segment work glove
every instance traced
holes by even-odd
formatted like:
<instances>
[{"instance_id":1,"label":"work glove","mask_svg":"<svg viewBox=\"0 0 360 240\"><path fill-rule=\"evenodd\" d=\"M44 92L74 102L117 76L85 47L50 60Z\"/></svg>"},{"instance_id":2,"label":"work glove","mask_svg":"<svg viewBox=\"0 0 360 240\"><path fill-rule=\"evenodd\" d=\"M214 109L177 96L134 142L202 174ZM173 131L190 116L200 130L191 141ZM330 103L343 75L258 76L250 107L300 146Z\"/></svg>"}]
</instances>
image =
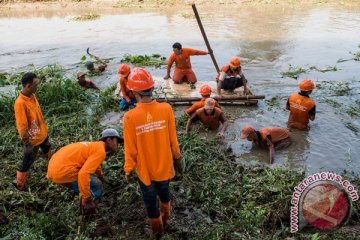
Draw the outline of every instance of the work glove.
<instances>
[{"instance_id":1,"label":"work glove","mask_svg":"<svg viewBox=\"0 0 360 240\"><path fill-rule=\"evenodd\" d=\"M34 149L33 145L28 141L26 143L25 141L24 148L24 153L25 155L29 155L33 153L33 149Z\"/></svg>"},{"instance_id":2,"label":"work glove","mask_svg":"<svg viewBox=\"0 0 360 240\"><path fill-rule=\"evenodd\" d=\"M81 214L84 215L94 215L96 212L96 205L94 201L93 201L91 197L84 199L81 196L80 200Z\"/></svg>"},{"instance_id":3,"label":"work glove","mask_svg":"<svg viewBox=\"0 0 360 240\"><path fill-rule=\"evenodd\" d=\"M175 171L181 175L182 175L184 170L183 163L181 159L181 158L179 159L173 159L173 162Z\"/></svg>"}]
</instances>

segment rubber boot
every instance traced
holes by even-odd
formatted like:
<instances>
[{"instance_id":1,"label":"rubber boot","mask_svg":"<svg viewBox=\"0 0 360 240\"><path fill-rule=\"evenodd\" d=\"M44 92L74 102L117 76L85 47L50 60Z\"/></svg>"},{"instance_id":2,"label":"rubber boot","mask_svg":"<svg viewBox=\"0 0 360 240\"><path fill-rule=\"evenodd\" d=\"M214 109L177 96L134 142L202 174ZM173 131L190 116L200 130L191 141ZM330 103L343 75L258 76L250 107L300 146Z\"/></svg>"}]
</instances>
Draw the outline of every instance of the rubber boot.
<instances>
[{"instance_id":1,"label":"rubber boot","mask_svg":"<svg viewBox=\"0 0 360 240\"><path fill-rule=\"evenodd\" d=\"M16 184L17 188L21 191L22 191L26 188L25 187L27 180L27 172L23 172L17 171L16 180L17 183Z\"/></svg>"},{"instance_id":2,"label":"rubber boot","mask_svg":"<svg viewBox=\"0 0 360 240\"><path fill-rule=\"evenodd\" d=\"M171 223L170 218L171 204L170 200L169 202L165 203L160 202L160 210L161 214L164 227L170 224Z\"/></svg>"},{"instance_id":3,"label":"rubber boot","mask_svg":"<svg viewBox=\"0 0 360 240\"><path fill-rule=\"evenodd\" d=\"M164 228L161 215L157 218L149 218L148 220L150 224L152 231L152 235L157 238L161 237L164 233Z\"/></svg>"}]
</instances>

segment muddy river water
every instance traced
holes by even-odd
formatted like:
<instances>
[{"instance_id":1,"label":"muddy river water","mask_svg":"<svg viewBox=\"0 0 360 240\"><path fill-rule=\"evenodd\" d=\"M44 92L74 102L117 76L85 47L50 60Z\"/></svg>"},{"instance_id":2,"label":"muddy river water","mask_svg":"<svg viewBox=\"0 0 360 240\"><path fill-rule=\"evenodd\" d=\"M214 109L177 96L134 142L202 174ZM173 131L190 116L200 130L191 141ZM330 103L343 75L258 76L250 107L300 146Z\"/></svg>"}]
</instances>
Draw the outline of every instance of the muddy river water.
<instances>
[{"instance_id":1,"label":"muddy river water","mask_svg":"<svg viewBox=\"0 0 360 240\"><path fill-rule=\"evenodd\" d=\"M312 122L310 131L291 131L294 143L287 149L277 151L274 166L281 164L304 168L308 174L321 170L360 175L360 61L351 60L339 63L338 59L350 59L354 57L353 53L360 51L360 7L347 8L340 6L335 7L321 6L304 7L280 6L235 6L229 7L204 8L197 6L203 18L203 23L218 62L220 66L225 65L234 54L240 56L244 72L255 94L266 94L266 100L260 101L257 107L246 108L226 107L225 109L232 122L226 133L225 144L231 147L239 162L268 162L267 151L262 150L239 138L241 128L246 124L251 124L258 128L272 126L286 127L288 113L285 109L286 98L289 94L297 91L298 82L305 77L312 78L320 86L311 96L317 103L317 111L316 121ZM185 6L180 9L119 10L105 11L94 9L87 10L101 14L100 18L94 21L76 22L68 20L80 13L79 9L66 12L47 12L21 13L1 12L0 25L0 72L9 72L28 69L45 65L55 63L63 64L69 71L69 76L84 68L78 64L87 47L100 56L112 59L109 64L109 70L102 76L93 79L102 89L117 81L117 67L123 54L147 54L158 53L167 57L170 53L172 42L179 41L183 46L206 50L206 48L190 6ZM199 80L206 81L214 81L216 73L209 56L192 57L192 64ZM290 64L295 67L302 67L309 70L300 75L298 80L282 76L280 72L287 72ZM337 71L322 72L308 69L313 66L323 69L329 66L336 66ZM165 69L148 69L159 78L165 75ZM334 94L344 83L348 88L345 94ZM347 109L352 107L358 111L351 115L347 114ZM330 103L335 101L339 103L336 108Z\"/></svg>"}]
</instances>

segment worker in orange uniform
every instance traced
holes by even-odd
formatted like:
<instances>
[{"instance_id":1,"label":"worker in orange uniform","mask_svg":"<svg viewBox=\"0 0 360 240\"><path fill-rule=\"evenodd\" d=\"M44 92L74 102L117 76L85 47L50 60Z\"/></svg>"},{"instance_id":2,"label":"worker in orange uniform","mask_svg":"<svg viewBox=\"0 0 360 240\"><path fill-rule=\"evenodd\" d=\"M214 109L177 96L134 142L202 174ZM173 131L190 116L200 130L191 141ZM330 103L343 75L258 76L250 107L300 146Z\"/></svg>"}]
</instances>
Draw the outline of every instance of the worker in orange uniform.
<instances>
[{"instance_id":1,"label":"worker in orange uniform","mask_svg":"<svg viewBox=\"0 0 360 240\"><path fill-rule=\"evenodd\" d=\"M200 89L199 93L201 94L202 98L200 101L196 102L190 107L184 111L187 116L191 116L197 109L204 107L205 101L206 99L210 97L211 93L211 88L209 85L205 84ZM218 102L216 100L215 105L215 107L220 108L221 108Z\"/></svg>"},{"instance_id":2,"label":"worker in orange uniform","mask_svg":"<svg viewBox=\"0 0 360 240\"><path fill-rule=\"evenodd\" d=\"M101 165L106 157L106 152L115 152L118 144L123 142L123 140L115 129L105 129L102 133L99 141L95 142L79 142L67 145L58 150L51 158L48 165L47 178L54 183L64 185L69 187L76 193L80 192L81 196L80 200L81 212L86 215L95 213L98 201L98 200L102 195L102 170Z\"/></svg>"},{"instance_id":3,"label":"worker in orange uniform","mask_svg":"<svg viewBox=\"0 0 360 240\"><path fill-rule=\"evenodd\" d=\"M246 96L249 92L249 90L247 86L247 81L242 71L240 58L235 56L231 58L231 60L228 65L222 67L220 72L217 77L217 87L218 95L221 96L221 89L223 89L227 91L233 92L235 89L243 86L244 88L244 93Z\"/></svg>"},{"instance_id":4,"label":"worker in orange uniform","mask_svg":"<svg viewBox=\"0 0 360 240\"><path fill-rule=\"evenodd\" d=\"M122 94L122 100L120 101L119 108L121 111L125 111L126 110L131 106L136 106L136 99L134 95L131 90L128 89L127 86L128 77L130 73L131 70L129 65L125 64L121 64L119 67L118 71L119 75L119 82L120 88L119 95L120 97L120 90Z\"/></svg>"},{"instance_id":5,"label":"worker in orange uniform","mask_svg":"<svg viewBox=\"0 0 360 240\"><path fill-rule=\"evenodd\" d=\"M132 90L137 100L137 106L133 109L125 113L123 120L125 155L125 162L124 166L125 178L128 182L132 170L136 170L146 209L149 222L154 236L161 236L164 232L164 226L170 224L170 213L171 205L170 200L169 181L175 176L174 166L177 166L180 172L182 171L181 155L177 138L174 114L170 105L166 103L159 103L151 98L154 87L154 82L152 77L149 72L141 68L134 68L130 74L127 85L128 89ZM160 201L160 212L159 210L157 196Z\"/></svg>"},{"instance_id":6,"label":"worker in orange uniform","mask_svg":"<svg viewBox=\"0 0 360 240\"><path fill-rule=\"evenodd\" d=\"M314 121L316 112L316 104L309 96L316 87L315 83L311 79L306 79L301 81L299 85L300 92L296 94L291 94L288 99L286 107L287 110L290 110L288 121L288 126L292 128L303 130L308 129L309 120Z\"/></svg>"},{"instance_id":7,"label":"worker in orange uniform","mask_svg":"<svg viewBox=\"0 0 360 240\"><path fill-rule=\"evenodd\" d=\"M78 82L81 87L85 90L92 88L93 89L98 90L100 89L96 86L95 82L94 84L91 80L86 80L86 73L82 72L78 72L77 75Z\"/></svg>"},{"instance_id":8,"label":"worker in orange uniform","mask_svg":"<svg viewBox=\"0 0 360 240\"><path fill-rule=\"evenodd\" d=\"M22 89L18 97L15 102L14 107L17 130L24 147L24 152L22 160L18 167L16 181L17 188L20 190L24 190L27 180L27 173L30 167L35 160L40 147L43 156L50 157L51 155L51 145L48 139L48 129L39 104L35 94L40 82L35 73L29 72L24 74L21 80L22 85Z\"/></svg>"},{"instance_id":9,"label":"worker in orange uniform","mask_svg":"<svg viewBox=\"0 0 360 240\"><path fill-rule=\"evenodd\" d=\"M273 127L269 128L263 128L258 131L255 130L253 126L249 125L243 126L241 137L243 139L248 138L246 139L255 143L262 148L266 148L269 149L269 161L271 165L273 161L275 154L275 149L285 148L291 144L291 140L289 131L284 128Z\"/></svg>"},{"instance_id":10,"label":"worker in orange uniform","mask_svg":"<svg viewBox=\"0 0 360 240\"><path fill-rule=\"evenodd\" d=\"M222 127L220 131L218 132L217 136L219 137L223 137L226 129L228 125L228 122L224 114L221 109L215 106L216 105L216 101L212 98L207 98L204 103L204 107L200 108L201 109L196 110L188 120L186 127L186 132L187 134L190 130L191 125L194 121L199 120L205 125L211 129L211 130L215 130L219 128L219 127L221 123Z\"/></svg>"},{"instance_id":11,"label":"worker in orange uniform","mask_svg":"<svg viewBox=\"0 0 360 240\"><path fill-rule=\"evenodd\" d=\"M169 79L170 77L170 71L174 61L176 66L174 71L173 78L174 83L180 84L184 81L192 84L196 83L197 79L194 72L193 72L190 60L190 56L199 55L205 55L209 54L208 52L189 48L182 48L182 45L177 42L173 44L173 52L170 56L168 62L167 71L166 75L163 79Z\"/></svg>"},{"instance_id":12,"label":"worker in orange uniform","mask_svg":"<svg viewBox=\"0 0 360 240\"><path fill-rule=\"evenodd\" d=\"M107 64L104 60L100 59L100 57L96 56L95 55L95 59L102 64L100 65L95 67L93 62L91 61L87 61L85 64L85 66L89 72L90 73L100 73L105 71L108 65Z\"/></svg>"}]
</instances>

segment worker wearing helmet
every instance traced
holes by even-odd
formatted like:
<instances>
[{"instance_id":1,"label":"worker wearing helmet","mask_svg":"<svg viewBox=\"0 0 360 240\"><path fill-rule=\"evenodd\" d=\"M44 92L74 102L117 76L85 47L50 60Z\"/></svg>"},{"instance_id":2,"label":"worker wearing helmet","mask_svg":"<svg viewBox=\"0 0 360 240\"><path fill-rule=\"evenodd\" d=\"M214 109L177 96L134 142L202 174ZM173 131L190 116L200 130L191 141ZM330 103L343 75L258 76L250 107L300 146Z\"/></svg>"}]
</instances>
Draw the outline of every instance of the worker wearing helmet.
<instances>
[{"instance_id":1,"label":"worker wearing helmet","mask_svg":"<svg viewBox=\"0 0 360 240\"><path fill-rule=\"evenodd\" d=\"M211 99L210 97L206 99L204 103L204 107L201 108L195 111L192 115L188 120L186 127L187 134L190 130L191 124L195 121L200 120L201 122L212 130L216 130L219 128L220 124L222 125L221 130L218 132L217 137L223 137L228 124L227 120L224 114L220 108L216 107L216 102L212 97Z\"/></svg>"},{"instance_id":2,"label":"worker wearing helmet","mask_svg":"<svg viewBox=\"0 0 360 240\"><path fill-rule=\"evenodd\" d=\"M189 48L182 48L182 45L177 42L173 44L173 52L170 56L168 61L166 77L165 75L164 79L169 79L170 77L170 71L174 61L176 66L174 71L173 78L174 83L180 84L184 81L192 84L196 83L197 79L194 72L193 72L190 60L190 56L199 55L205 55L209 54L208 52Z\"/></svg>"},{"instance_id":3,"label":"worker wearing helmet","mask_svg":"<svg viewBox=\"0 0 360 240\"><path fill-rule=\"evenodd\" d=\"M119 67L118 71L119 75L119 82L120 88L119 95L120 97L120 91L122 94L122 98L119 105L119 109L122 111L128 110L127 109L131 106L135 106L136 104L136 99L134 95L131 90L128 89L127 86L128 77L130 73L131 70L129 65L125 64L121 64Z\"/></svg>"},{"instance_id":4,"label":"worker wearing helmet","mask_svg":"<svg viewBox=\"0 0 360 240\"><path fill-rule=\"evenodd\" d=\"M206 99L210 97L212 91L210 86L206 84L200 88L199 94L200 93L202 97L202 98L200 101L196 102L190 107L188 108L184 111L187 116L191 116L197 109L204 107L205 101ZM221 108L218 102L216 100L215 105L215 107Z\"/></svg>"},{"instance_id":5,"label":"worker wearing helmet","mask_svg":"<svg viewBox=\"0 0 360 240\"><path fill-rule=\"evenodd\" d=\"M101 65L95 67L93 62L91 61L87 61L85 64L85 66L90 73L100 73L104 71L105 71L106 67L107 67L107 63L103 60L99 58L101 57L95 56L95 58L99 63L100 61Z\"/></svg>"},{"instance_id":6,"label":"worker wearing helmet","mask_svg":"<svg viewBox=\"0 0 360 240\"><path fill-rule=\"evenodd\" d=\"M59 149L51 158L48 165L47 178L55 183L67 186L75 192L81 194L81 212L84 214L91 214L95 212L97 201L102 195L102 170L101 165L106 157L106 152L115 152L118 144L123 142L123 140L115 129L105 129L101 135L100 141L92 142L79 142L70 144Z\"/></svg>"},{"instance_id":7,"label":"worker wearing helmet","mask_svg":"<svg viewBox=\"0 0 360 240\"><path fill-rule=\"evenodd\" d=\"M309 120L314 121L316 112L316 104L309 96L316 87L315 83L311 79L306 79L301 81L299 85L300 92L296 94L291 94L288 99L286 109L290 110L290 113L288 121L288 126L292 128L303 130L308 129Z\"/></svg>"},{"instance_id":8,"label":"worker wearing helmet","mask_svg":"<svg viewBox=\"0 0 360 240\"><path fill-rule=\"evenodd\" d=\"M267 148L269 151L269 163L272 164L275 154L275 149L285 148L291 144L291 140L289 131L287 129L275 127L263 128L258 131L255 130L253 126L249 125L243 126L242 132L240 137L243 139L246 139L255 143L262 148Z\"/></svg>"},{"instance_id":9,"label":"worker wearing helmet","mask_svg":"<svg viewBox=\"0 0 360 240\"><path fill-rule=\"evenodd\" d=\"M241 62L239 57L233 56L231 60L228 65L221 67L221 71L217 77L217 87L218 95L221 96L221 89L223 89L227 91L233 92L235 89L243 86L244 88L244 93L245 95L249 93L249 90L247 86L247 81L243 73L242 72L241 66Z\"/></svg>"},{"instance_id":10,"label":"worker wearing helmet","mask_svg":"<svg viewBox=\"0 0 360 240\"><path fill-rule=\"evenodd\" d=\"M135 170L137 174L145 205L149 222L152 229L152 233L156 236L161 236L164 232L164 226L170 223L170 202L169 181L175 176L174 165L182 172L181 155L177 138L174 114L170 105L166 103L159 103L151 98L154 87L154 82L152 77L149 72L142 68L134 68L128 77L127 88L133 92L137 101L136 107L126 113L123 118L124 139L125 151L125 161L124 168L126 181L129 180L131 172ZM160 202L158 205L158 198Z\"/></svg>"},{"instance_id":11,"label":"worker wearing helmet","mask_svg":"<svg viewBox=\"0 0 360 240\"><path fill-rule=\"evenodd\" d=\"M86 80L86 73L82 72L78 72L77 75L77 79L80 86L85 90L92 88L92 89L99 90L99 89L96 85L95 83L90 80Z\"/></svg>"}]
</instances>

